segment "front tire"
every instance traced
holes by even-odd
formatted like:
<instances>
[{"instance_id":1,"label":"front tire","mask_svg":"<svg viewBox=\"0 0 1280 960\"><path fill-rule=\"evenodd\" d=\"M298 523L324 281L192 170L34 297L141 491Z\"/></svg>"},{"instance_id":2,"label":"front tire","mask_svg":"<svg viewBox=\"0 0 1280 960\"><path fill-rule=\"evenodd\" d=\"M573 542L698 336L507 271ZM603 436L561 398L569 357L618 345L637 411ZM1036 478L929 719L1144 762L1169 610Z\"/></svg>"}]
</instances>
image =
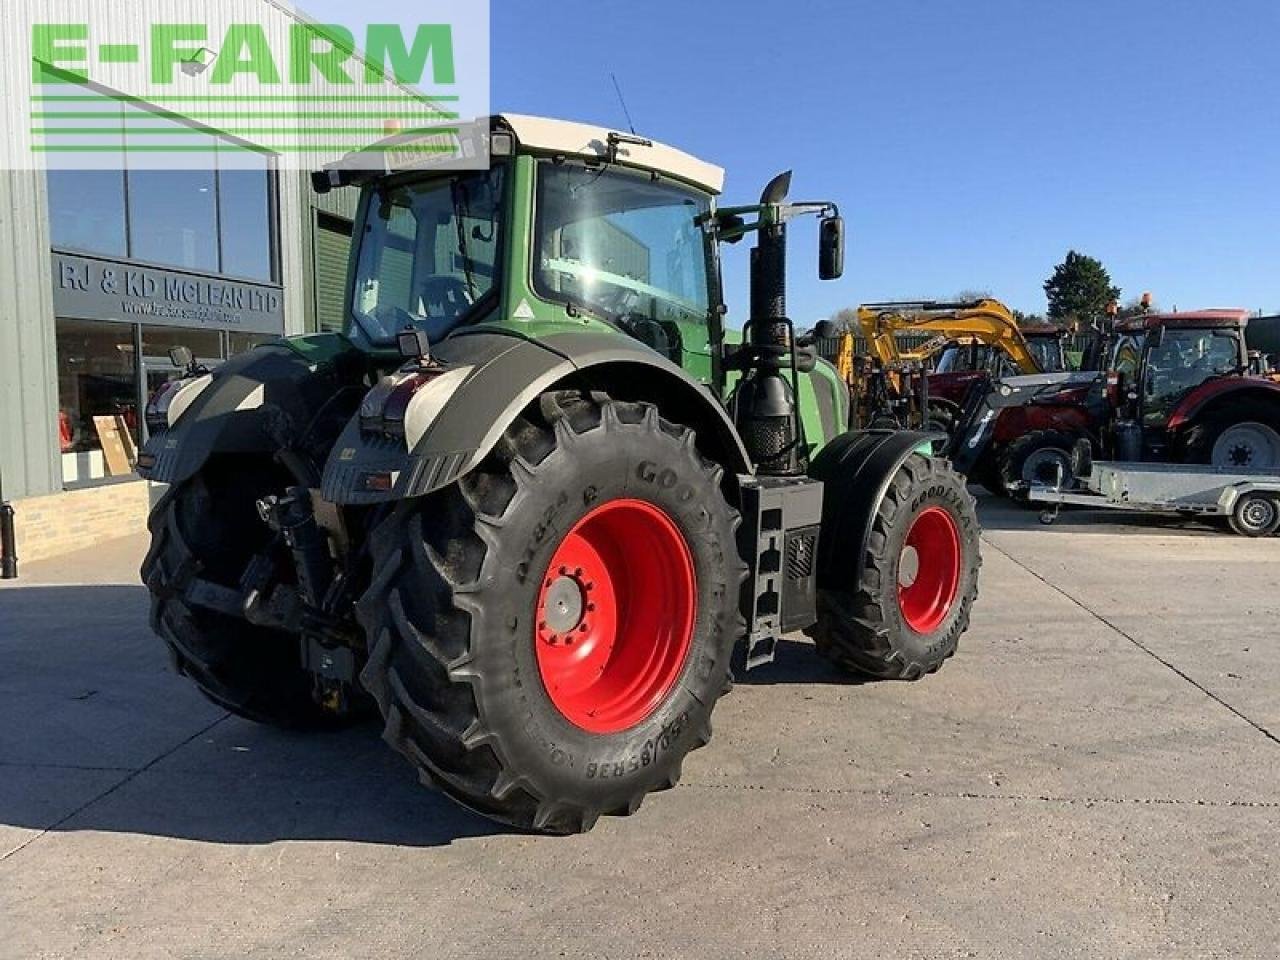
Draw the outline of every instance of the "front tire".
<instances>
[{"instance_id":1,"label":"front tire","mask_svg":"<svg viewBox=\"0 0 1280 960\"><path fill-rule=\"evenodd\" d=\"M545 394L536 412L516 420L480 468L432 497L405 503L373 533L374 579L357 609L372 649L361 679L384 713L386 739L417 768L420 778L474 811L520 828L560 834L587 831L601 814L632 814L648 793L675 785L686 753L708 742L713 705L728 688L731 647L745 630L738 606L745 568L734 543L738 517L721 492L722 469L699 455L692 430L663 420L652 405L615 402L601 395Z\"/></svg>"},{"instance_id":2,"label":"front tire","mask_svg":"<svg viewBox=\"0 0 1280 960\"><path fill-rule=\"evenodd\" d=\"M1054 430L1041 430L1026 434L1009 443L1001 452L998 463L1000 481L1006 492L1015 502L1026 504L1030 503L1027 491L1031 485L1057 485L1060 476L1064 488L1073 481L1072 452L1078 438L1068 433Z\"/></svg>"},{"instance_id":3,"label":"front tire","mask_svg":"<svg viewBox=\"0 0 1280 960\"><path fill-rule=\"evenodd\" d=\"M898 468L874 516L861 577L846 588L819 591L818 622L808 631L821 655L846 669L881 679L916 680L939 669L954 652L969 623L970 612L977 595L981 561L976 501L947 461L913 454Z\"/></svg>"}]
</instances>

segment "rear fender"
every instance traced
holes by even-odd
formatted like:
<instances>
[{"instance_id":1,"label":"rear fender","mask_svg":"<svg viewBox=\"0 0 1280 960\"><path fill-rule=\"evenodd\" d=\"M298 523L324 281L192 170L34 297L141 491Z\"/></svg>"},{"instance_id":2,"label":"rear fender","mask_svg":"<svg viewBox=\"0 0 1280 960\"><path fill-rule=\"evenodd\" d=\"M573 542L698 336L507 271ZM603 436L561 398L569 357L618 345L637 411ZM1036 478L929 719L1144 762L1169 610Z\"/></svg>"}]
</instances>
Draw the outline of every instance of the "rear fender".
<instances>
[{"instance_id":1,"label":"rear fender","mask_svg":"<svg viewBox=\"0 0 1280 960\"><path fill-rule=\"evenodd\" d=\"M913 455L930 444L937 435L913 431L866 430L846 432L830 443L813 459L808 476L824 482L823 513L818 555L818 589L834 589L860 580L866 560L868 544L874 518L899 468Z\"/></svg>"},{"instance_id":2,"label":"rear fender","mask_svg":"<svg viewBox=\"0 0 1280 960\"><path fill-rule=\"evenodd\" d=\"M622 334L578 332L552 335L535 341L507 332L479 330L455 335L433 348L433 356L448 368L436 391L429 386L413 397L405 416L405 436L374 434L362 429L358 415L346 426L325 467L322 485L324 499L340 504L372 504L422 496L449 485L475 468L497 443L505 430L543 393L556 389L588 389L605 391L616 399L655 402L667 417L695 428L703 454L723 465L729 476L752 473L751 463L723 407L705 387L688 377L679 366Z\"/></svg>"},{"instance_id":3,"label":"rear fender","mask_svg":"<svg viewBox=\"0 0 1280 960\"><path fill-rule=\"evenodd\" d=\"M304 432L318 409L342 387L359 383L363 370L363 358L341 337L307 338L326 342L289 345L287 341L272 342L230 359L190 388L194 396L184 397L181 410L168 428L152 436L139 457L138 473L146 479L174 485L192 477L215 454L275 454L283 437L298 437Z\"/></svg>"},{"instance_id":4,"label":"rear fender","mask_svg":"<svg viewBox=\"0 0 1280 960\"><path fill-rule=\"evenodd\" d=\"M1180 401L1168 420L1167 428L1172 432L1187 427L1202 414L1221 401L1240 401L1256 405L1260 411L1265 410L1280 418L1280 383L1259 378L1226 377L1209 381L1192 390Z\"/></svg>"}]
</instances>

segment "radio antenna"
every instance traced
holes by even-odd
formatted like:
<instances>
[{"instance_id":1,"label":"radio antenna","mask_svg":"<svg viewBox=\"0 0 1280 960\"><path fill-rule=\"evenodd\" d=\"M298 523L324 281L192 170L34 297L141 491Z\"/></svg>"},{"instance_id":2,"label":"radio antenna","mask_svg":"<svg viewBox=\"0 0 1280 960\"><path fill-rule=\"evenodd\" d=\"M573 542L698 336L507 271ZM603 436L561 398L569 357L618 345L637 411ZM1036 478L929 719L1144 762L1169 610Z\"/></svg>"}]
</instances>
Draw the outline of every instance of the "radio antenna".
<instances>
[{"instance_id":1,"label":"radio antenna","mask_svg":"<svg viewBox=\"0 0 1280 960\"><path fill-rule=\"evenodd\" d=\"M615 74L611 72L610 76L630 131L632 135L636 134L635 127L630 114L617 78Z\"/></svg>"}]
</instances>

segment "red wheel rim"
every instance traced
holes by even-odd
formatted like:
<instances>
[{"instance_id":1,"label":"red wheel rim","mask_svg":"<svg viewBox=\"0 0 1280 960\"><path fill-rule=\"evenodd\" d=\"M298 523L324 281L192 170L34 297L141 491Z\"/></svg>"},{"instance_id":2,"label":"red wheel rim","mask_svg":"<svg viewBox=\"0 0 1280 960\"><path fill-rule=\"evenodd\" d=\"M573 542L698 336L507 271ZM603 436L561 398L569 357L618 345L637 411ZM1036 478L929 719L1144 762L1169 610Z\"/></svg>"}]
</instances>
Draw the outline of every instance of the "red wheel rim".
<instances>
[{"instance_id":1,"label":"red wheel rim","mask_svg":"<svg viewBox=\"0 0 1280 960\"><path fill-rule=\"evenodd\" d=\"M959 528L951 514L940 507L932 506L922 511L914 520L906 538L899 563L898 601L904 620L913 631L923 634L931 633L945 620L950 612L959 589L961 548Z\"/></svg>"},{"instance_id":2,"label":"red wheel rim","mask_svg":"<svg viewBox=\"0 0 1280 960\"><path fill-rule=\"evenodd\" d=\"M619 499L595 508L575 524L558 546L548 566L537 597L535 642L536 658L542 682L554 706L571 723L592 733L615 733L637 725L651 715L675 686L691 649L696 605L696 581L691 550L675 523L661 509L641 500Z\"/></svg>"}]
</instances>

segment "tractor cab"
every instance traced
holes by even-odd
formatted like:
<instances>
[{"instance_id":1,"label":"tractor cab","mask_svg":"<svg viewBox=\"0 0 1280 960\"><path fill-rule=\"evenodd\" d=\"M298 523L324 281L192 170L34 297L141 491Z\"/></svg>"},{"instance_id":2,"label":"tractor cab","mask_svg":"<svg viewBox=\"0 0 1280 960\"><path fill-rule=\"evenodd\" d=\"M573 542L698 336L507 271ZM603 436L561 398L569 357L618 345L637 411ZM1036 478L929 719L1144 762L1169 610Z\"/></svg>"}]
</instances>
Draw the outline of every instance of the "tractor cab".
<instances>
[{"instance_id":1,"label":"tractor cab","mask_svg":"<svg viewBox=\"0 0 1280 960\"><path fill-rule=\"evenodd\" d=\"M723 171L672 148L640 138L569 122L505 114L460 130L459 138L486 139L491 163L481 171L445 169L406 148L403 160L383 143L387 170L367 170L367 158L317 173L314 186L323 191L352 184L363 187L347 315L349 337L361 348L394 349L397 333L419 330L436 344L459 332L502 326L538 339L552 328L626 333L683 367L711 381L711 342L719 337L719 265L704 225L723 183Z\"/></svg>"},{"instance_id":2,"label":"tractor cab","mask_svg":"<svg viewBox=\"0 0 1280 960\"><path fill-rule=\"evenodd\" d=\"M1132 386L1125 393L1136 408L1129 410L1145 429L1163 431L1179 409L1201 391L1221 389L1215 384L1225 378L1242 377L1248 370L1248 359L1244 335L1248 317L1243 311L1217 310L1183 314L1155 315L1143 318L1121 334L1115 352L1116 372L1129 379ZM1136 354L1137 367L1131 367Z\"/></svg>"},{"instance_id":3,"label":"tractor cab","mask_svg":"<svg viewBox=\"0 0 1280 960\"><path fill-rule=\"evenodd\" d=\"M1046 324L1039 324L1032 326L1025 326L1020 328L1030 350L1043 373L1054 373L1068 371L1070 367L1066 351L1067 329L1056 325Z\"/></svg>"}]
</instances>

